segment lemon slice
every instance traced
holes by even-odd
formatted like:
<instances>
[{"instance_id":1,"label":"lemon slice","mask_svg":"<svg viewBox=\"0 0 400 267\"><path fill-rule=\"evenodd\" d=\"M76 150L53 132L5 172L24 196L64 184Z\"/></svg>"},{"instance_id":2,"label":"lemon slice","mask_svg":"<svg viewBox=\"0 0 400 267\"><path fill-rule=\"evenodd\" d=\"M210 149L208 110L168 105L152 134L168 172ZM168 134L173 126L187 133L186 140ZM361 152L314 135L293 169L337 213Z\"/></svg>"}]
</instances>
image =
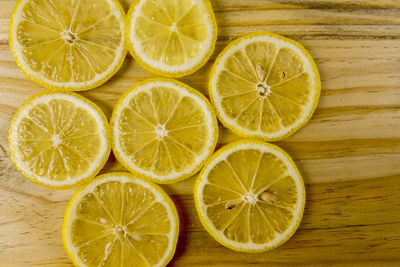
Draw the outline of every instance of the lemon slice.
<instances>
[{"instance_id":1,"label":"lemon slice","mask_svg":"<svg viewBox=\"0 0 400 267\"><path fill-rule=\"evenodd\" d=\"M309 53L298 43L282 36L270 33L254 33L240 38L228 45L218 57L211 71L211 76L209 86L210 97L219 118L225 126L241 136L269 140L275 140L282 139L292 134L305 124L310 118L317 105L321 87L319 74L315 64Z\"/></svg>"},{"instance_id":2,"label":"lemon slice","mask_svg":"<svg viewBox=\"0 0 400 267\"><path fill-rule=\"evenodd\" d=\"M62 234L64 246L69 256L75 265L92 267L103 266L115 267L142 266L165 266L171 259L175 251L179 229L179 221L176 209L170 198L157 186L134 177L127 173L110 173L97 177L94 181L80 189L72 198L66 210L63 223Z\"/></svg>"},{"instance_id":3,"label":"lemon slice","mask_svg":"<svg viewBox=\"0 0 400 267\"><path fill-rule=\"evenodd\" d=\"M33 182L49 187L59 189L69 188L82 183L94 177L104 165L109 155L111 148L111 135L109 126L106 118L102 111L93 103L75 93L61 92L57 93L43 93L33 96L22 104L14 116L10 125L8 139L11 159L16 168Z\"/></svg>"},{"instance_id":4,"label":"lemon slice","mask_svg":"<svg viewBox=\"0 0 400 267\"><path fill-rule=\"evenodd\" d=\"M212 153L215 147L218 134L217 121L210 104L204 96L194 89L180 82L169 79L148 79L135 85L122 96L114 110L111 120L112 135L113 139L112 144L115 156L125 167L134 173L155 182L162 183L173 183L186 178L197 172Z\"/></svg>"},{"instance_id":5,"label":"lemon slice","mask_svg":"<svg viewBox=\"0 0 400 267\"><path fill-rule=\"evenodd\" d=\"M303 213L305 201L305 191L303 182L298 170L290 157L281 149L274 145L258 141L242 140L230 144L220 149L205 166L201 172L196 183L194 192L196 208L201 221L206 230L221 244L234 250L245 252L262 252L281 245L291 237L299 226Z\"/></svg>"},{"instance_id":6,"label":"lemon slice","mask_svg":"<svg viewBox=\"0 0 400 267\"><path fill-rule=\"evenodd\" d=\"M133 3L127 15L126 32L126 37L129 50L136 60L145 68L155 73L169 77L179 77L193 73L203 65L204 65L213 52L215 46L217 35L217 25L211 5L208 0L138 0Z\"/></svg>"},{"instance_id":7,"label":"lemon slice","mask_svg":"<svg viewBox=\"0 0 400 267\"><path fill-rule=\"evenodd\" d=\"M71 91L86 90L99 86L109 79L121 66L126 54L124 30L125 13L117 0L61 0L53 1L31 0L19 0L16 5L11 18L9 39L12 52L21 70L32 80L51 89Z\"/></svg>"}]
</instances>

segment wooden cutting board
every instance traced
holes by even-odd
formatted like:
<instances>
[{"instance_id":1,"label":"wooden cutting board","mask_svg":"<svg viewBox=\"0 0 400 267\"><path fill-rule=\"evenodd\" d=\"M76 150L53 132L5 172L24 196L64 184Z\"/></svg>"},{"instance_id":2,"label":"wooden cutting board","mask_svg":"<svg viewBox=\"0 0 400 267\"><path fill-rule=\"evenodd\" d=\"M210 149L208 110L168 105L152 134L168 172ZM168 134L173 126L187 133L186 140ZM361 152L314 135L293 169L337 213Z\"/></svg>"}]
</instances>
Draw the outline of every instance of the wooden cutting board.
<instances>
[{"instance_id":1,"label":"wooden cutting board","mask_svg":"<svg viewBox=\"0 0 400 267\"><path fill-rule=\"evenodd\" d=\"M400 0L337 0L305 1L287 0L212 0L219 27L219 34L216 50L209 63L199 71L180 80L207 94L207 75L216 56L230 41L244 34L259 31L270 31L290 37L302 43L312 54L320 70L322 82L322 94L317 110L309 123L292 137L276 143L286 150L295 160L306 182L307 199L304 217L299 229L286 244L269 252L258 254L237 253L218 244L203 228L196 214L192 193L195 177L171 186L163 186L173 199L179 211L181 226L177 252L170 266L245 266L258 263L263 266L295 264L304 265L334 264L387 266L400 264ZM64 251L61 240L61 227L64 210L74 190L58 191L44 188L31 183L14 169L8 156L7 131L12 116L22 102L32 95L45 89L28 80L18 68L8 47L8 24L15 0L0 0L0 266L71 266L70 261ZM155 75L143 70L129 55L121 70L105 85L81 94L98 104L108 117L123 92L136 82ZM221 127L219 144L223 144L239 138ZM102 172L123 169L112 156Z\"/></svg>"}]
</instances>

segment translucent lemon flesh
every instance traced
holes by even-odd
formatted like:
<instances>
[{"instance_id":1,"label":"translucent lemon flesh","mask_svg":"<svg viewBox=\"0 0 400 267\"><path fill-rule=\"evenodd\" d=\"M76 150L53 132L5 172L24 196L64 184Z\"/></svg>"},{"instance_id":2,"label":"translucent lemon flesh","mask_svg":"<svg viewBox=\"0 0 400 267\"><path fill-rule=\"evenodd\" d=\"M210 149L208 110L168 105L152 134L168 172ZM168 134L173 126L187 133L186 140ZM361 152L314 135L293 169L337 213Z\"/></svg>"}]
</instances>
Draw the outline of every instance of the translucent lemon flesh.
<instances>
[{"instance_id":1,"label":"translucent lemon flesh","mask_svg":"<svg viewBox=\"0 0 400 267\"><path fill-rule=\"evenodd\" d=\"M199 64L203 65L210 55L214 47L216 36L216 28L215 19L210 5L207 1L199 0L140 0L133 6L128 14L128 39L133 53L146 65L169 76L168 73L194 72L193 68L197 68Z\"/></svg>"},{"instance_id":2,"label":"translucent lemon flesh","mask_svg":"<svg viewBox=\"0 0 400 267\"><path fill-rule=\"evenodd\" d=\"M68 206L64 220L63 231L63 239L68 253L77 266L138 266L142 267L149 266L164 266L173 256L176 244L178 232L178 220L175 208L167 195L153 185L132 177L128 174L118 173L112 173L101 176L75 195Z\"/></svg>"},{"instance_id":3,"label":"translucent lemon flesh","mask_svg":"<svg viewBox=\"0 0 400 267\"><path fill-rule=\"evenodd\" d=\"M210 93L219 115L227 127L232 128L241 135L251 137L257 137L270 140L283 138L296 130L308 120L316 106L320 90L320 84L318 72L311 57L302 47L293 41L280 36L269 34L255 34L240 38L224 50L217 60L213 69L210 89Z\"/></svg>"},{"instance_id":4,"label":"translucent lemon flesh","mask_svg":"<svg viewBox=\"0 0 400 267\"><path fill-rule=\"evenodd\" d=\"M22 0L16 7L13 14L10 32L11 40L11 46L19 64L26 74L36 81L51 88L67 90L80 90L92 88L108 79L119 67L125 55L124 40L124 16L122 8L113 0L93 0L87 1L75 0Z\"/></svg>"},{"instance_id":5,"label":"translucent lemon flesh","mask_svg":"<svg viewBox=\"0 0 400 267\"><path fill-rule=\"evenodd\" d=\"M17 167L27 176L37 182L53 187L71 186L86 178L93 177L105 163L110 149L110 134L106 119L99 109L92 103L75 94L57 93L47 93L32 98L21 106L11 125L9 139L12 157Z\"/></svg>"},{"instance_id":6,"label":"translucent lemon flesh","mask_svg":"<svg viewBox=\"0 0 400 267\"><path fill-rule=\"evenodd\" d=\"M254 141L243 141L221 149L213 159L204 169L200 175L195 192L196 201L198 205L198 211L203 223L208 231L221 243L235 250L252 252L263 251L284 243L295 231L301 219L304 203L304 189L302 181L295 166L290 159L274 146Z\"/></svg>"},{"instance_id":7,"label":"translucent lemon flesh","mask_svg":"<svg viewBox=\"0 0 400 267\"><path fill-rule=\"evenodd\" d=\"M187 90L184 85L170 80L154 80L140 85L125 96L114 112L112 121L114 137L114 145L118 155L127 166L134 170L160 182L166 182L181 179L183 175L188 175L199 168L204 160L211 154L216 142L216 120L206 99L195 93L193 89Z\"/></svg>"}]
</instances>

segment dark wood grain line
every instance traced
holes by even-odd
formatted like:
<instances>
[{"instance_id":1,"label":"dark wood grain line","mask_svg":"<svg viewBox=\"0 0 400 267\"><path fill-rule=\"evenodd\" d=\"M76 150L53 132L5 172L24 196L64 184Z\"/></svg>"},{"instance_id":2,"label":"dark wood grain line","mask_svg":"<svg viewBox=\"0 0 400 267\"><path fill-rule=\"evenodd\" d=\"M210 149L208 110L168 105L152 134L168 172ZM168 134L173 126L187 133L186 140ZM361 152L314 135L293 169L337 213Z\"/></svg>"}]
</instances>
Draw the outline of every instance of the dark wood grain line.
<instances>
[{"instance_id":1,"label":"dark wood grain line","mask_svg":"<svg viewBox=\"0 0 400 267\"><path fill-rule=\"evenodd\" d=\"M211 2L215 10L219 11L242 10L272 9L359 9L376 8L383 9L400 8L400 4L397 0L381 1L369 0L359 1L355 1L341 0L333 1L325 0L321 1L309 0L304 0L300 2L295 0L272 1L270 0L256 0L250 1L239 0L235 1L223 0L212 0Z\"/></svg>"}]
</instances>

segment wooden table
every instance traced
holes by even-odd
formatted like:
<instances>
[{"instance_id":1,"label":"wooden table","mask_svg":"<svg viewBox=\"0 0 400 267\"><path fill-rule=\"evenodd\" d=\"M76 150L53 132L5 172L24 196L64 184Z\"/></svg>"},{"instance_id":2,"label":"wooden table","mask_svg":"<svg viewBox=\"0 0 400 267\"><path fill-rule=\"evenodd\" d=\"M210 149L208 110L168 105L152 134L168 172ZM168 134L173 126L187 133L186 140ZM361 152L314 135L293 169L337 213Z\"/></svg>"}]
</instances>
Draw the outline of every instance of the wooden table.
<instances>
[{"instance_id":1,"label":"wooden table","mask_svg":"<svg viewBox=\"0 0 400 267\"><path fill-rule=\"evenodd\" d=\"M324 0L318 1L274 0L213 0L213 4L219 27L219 34L216 50L209 63L199 71L180 80L207 94L207 75L216 56L227 43L241 35L257 31L272 31L300 41L313 55L320 70L322 81L322 94L318 107L311 121L296 134L278 144L294 158L304 177L307 187L307 201L303 220L297 233L284 245L272 251L260 254L237 253L220 245L204 230L197 217L192 196L194 177L177 184L164 187L178 207L181 223L180 235L176 254L171 266L243 266L256 263L265 266L294 263L308 265L322 264L371 265L400 265L400 0ZM8 23L15 0L0 0L0 266L71 266L61 241L61 227L64 210L74 190L58 191L44 188L33 184L16 171L8 158L7 131L12 116L20 104L30 96L45 89L28 80L18 68L8 47ZM98 104L108 117L122 93L137 81L155 76L141 68L129 55L123 67L113 79L101 87L81 94ZM239 138L220 127L220 144ZM123 169L112 156L102 172Z\"/></svg>"}]
</instances>

